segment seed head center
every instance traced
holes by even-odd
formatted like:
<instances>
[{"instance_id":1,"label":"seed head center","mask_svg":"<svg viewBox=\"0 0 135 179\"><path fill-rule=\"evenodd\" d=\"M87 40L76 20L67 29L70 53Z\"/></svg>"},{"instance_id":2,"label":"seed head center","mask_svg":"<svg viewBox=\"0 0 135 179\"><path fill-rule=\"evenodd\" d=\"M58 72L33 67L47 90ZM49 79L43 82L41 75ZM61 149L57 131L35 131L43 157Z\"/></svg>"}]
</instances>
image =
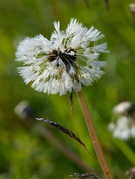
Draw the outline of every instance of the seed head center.
<instances>
[{"instance_id":1,"label":"seed head center","mask_svg":"<svg viewBox=\"0 0 135 179\"><path fill-rule=\"evenodd\" d=\"M53 50L49 55L49 59L48 57L49 62L56 60L60 58L64 63L65 65L70 64L72 64L75 60L76 62L77 57L76 53L73 49L69 48L68 48L63 52L62 52L59 50Z\"/></svg>"}]
</instances>

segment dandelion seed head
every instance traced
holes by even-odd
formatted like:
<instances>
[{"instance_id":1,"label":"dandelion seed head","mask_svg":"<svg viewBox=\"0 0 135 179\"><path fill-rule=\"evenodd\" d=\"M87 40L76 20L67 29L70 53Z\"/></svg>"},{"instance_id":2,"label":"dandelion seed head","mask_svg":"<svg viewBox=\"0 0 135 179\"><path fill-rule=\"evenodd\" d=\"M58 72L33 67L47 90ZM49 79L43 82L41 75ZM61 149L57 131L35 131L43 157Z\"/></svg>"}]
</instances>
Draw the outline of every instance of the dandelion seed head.
<instances>
[{"instance_id":1,"label":"dandelion seed head","mask_svg":"<svg viewBox=\"0 0 135 179\"><path fill-rule=\"evenodd\" d=\"M51 36L50 40L46 39L43 35L38 35L32 38L28 37L19 43L16 53L16 61L22 62L23 66L18 68L18 72L23 79L26 84L31 83L33 88L38 91L50 94L58 94L63 95L69 92L76 91L80 91L83 86L88 86L92 84L96 80L100 78L104 73L102 69L106 64L105 62L97 60L101 53L108 53L107 47L107 43L99 44L98 45L97 41L105 36L98 30L93 27L93 26L89 29L85 27L75 19L71 19L70 22L65 31L61 31L60 26L60 22L54 22L54 31Z\"/></svg>"},{"instance_id":2,"label":"dandelion seed head","mask_svg":"<svg viewBox=\"0 0 135 179\"><path fill-rule=\"evenodd\" d=\"M118 115L118 119L114 122L111 122L108 127L109 127L109 130L113 133L113 137L116 138L118 138L122 140L128 140L132 138L135 138L135 104L129 101L125 101L120 103L115 106L114 105L113 111L115 115Z\"/></svg>"}]
</instances>

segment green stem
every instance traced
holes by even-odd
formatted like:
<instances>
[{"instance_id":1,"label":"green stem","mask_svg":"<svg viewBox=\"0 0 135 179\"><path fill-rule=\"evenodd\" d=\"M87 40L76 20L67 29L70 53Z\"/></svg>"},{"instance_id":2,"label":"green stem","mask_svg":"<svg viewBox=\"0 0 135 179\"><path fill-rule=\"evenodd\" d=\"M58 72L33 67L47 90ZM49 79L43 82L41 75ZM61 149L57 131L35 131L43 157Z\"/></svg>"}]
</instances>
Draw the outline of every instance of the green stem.
<instances>
[{"instance_id":1,"label":"green stem","mask_svg":"<svg viewBox=\"0 0 135 179\"><path fill-rule=\"evenodd\" d=\"M101 146L96 133L91 117L87 106L83 95L82 92L78 92L77 95L78 93L78 97L82 111L86 122L89 133L94 147L98 160L102 170L103 170L104 176L105 174L106 179L113 179L113 177L110 171L107 163L104 156Z\"/></svg>"}]
</instances>

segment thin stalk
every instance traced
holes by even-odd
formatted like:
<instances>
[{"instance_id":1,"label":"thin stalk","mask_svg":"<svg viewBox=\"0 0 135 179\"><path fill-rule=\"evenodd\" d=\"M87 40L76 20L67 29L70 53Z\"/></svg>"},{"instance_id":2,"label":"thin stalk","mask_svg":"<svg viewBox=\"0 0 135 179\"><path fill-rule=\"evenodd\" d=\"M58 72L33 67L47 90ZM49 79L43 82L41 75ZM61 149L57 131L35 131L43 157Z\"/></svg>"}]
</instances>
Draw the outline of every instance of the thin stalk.
<instances>
[{"instance_id":1,"label":"thin stalk","mask_svg":"<svg viewBox=\"0 0 135 179\"><path fill-rule=\"evenodd\" d=\"M77 153L75 153L66 146L55 136L53 134L49 129L44 126L40 125L41 124L37 125L38 124L34 125L34 131L45 137L53 146L65 156L71 161L73 162L82 169L87 172L94 173L92 170L93 169L90 169L88 165L81 160L78 155L75 154Z\"/></svg>"},{"instance_id":2,"label":"thin stalk","mask_svg":"<svg viewBox=\"0 0 135 179\"><path fill-rule=\"evenodd\" d=\"M107 179L114 179L111 173L107 163L104 156L101 146L96 133L91 117L87 106L83 95L82 92L78 92L78 97L82 111L86 122L89 133L94 147L99 163L102 170L106 178Z\"/></svg>"}]
</instances>

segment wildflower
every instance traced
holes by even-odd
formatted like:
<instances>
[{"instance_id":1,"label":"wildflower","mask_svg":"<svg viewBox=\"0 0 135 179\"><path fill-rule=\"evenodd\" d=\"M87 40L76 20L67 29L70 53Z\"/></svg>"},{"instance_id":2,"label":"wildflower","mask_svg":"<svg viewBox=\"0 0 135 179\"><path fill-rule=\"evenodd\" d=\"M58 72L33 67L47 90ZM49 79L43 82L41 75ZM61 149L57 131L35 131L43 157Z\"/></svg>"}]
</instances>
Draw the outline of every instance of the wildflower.
<instances>
[{"instance_id":1,"label":"wildflower","mask_svg":"<svg viewBox=\"0 0 135 179\"><path fill-rule=\"evenodd\" d=\"M114 107L113 112L118 115L119 115L119 117L117 121L116 122L116 123L111 122L109 125L109 130L113 132L113 136L116 138L118 138L123 140L127 140L131 138L134 138L135 136L135 104L128 101L124 101L126 102L123 102L119 104Z\"/></svg>"},{"instance_id":2,"label":"wildflower","mask_svg":"<svg viewBox=\"0 0 135 179\"><path fill-rule=\"evenodd\" d=\"M28 101L24 100L22 101L16 105L15 110L14 108L14 112L19 116L17 117L23 118L21 119L28 118L33 119L34 117L34 112Z\"/></svg>"},{"instance_id":3,"label":"wildflower","mask_svg":"<svg viewBox=\"0 0 135 179\"><path fill-rule=\"evenodd\" d=\"M132 167L134 168L130 168L127 172L126 170L126 173L125 173L128 178L129 179L134 179L135 177L135 167Z\"/></svg>"},{"instance_id":4,"label":"wildflower","mask_svg":"<svg viewBox=\"0 0 135 179\"><path fill-rule=\"evenodd\" d=\"M30 81L32 86L35 90L42 92L50 94L58 94L63 95L67 93L67 92L72 93L72 91L80 91L83 86L87 86L91 85L93 81L101 77L103 73L102 68L106 63L102 61L98 61L99 53L108 53L106 42L98 45L97 41L105 36L99 31L92 26L89 30L85 27L75 19L71 19L70 22L65 31L60 31L60 22L54 22L54 27L55 29L50 38L50 40L46 39L43 35L39 35L33 38L26 37L19 45L17 49L16 56L16 61L23 63L24 67L18 67L19 74L21 75L27 85Z\"/></svg>"}]
</instances>

